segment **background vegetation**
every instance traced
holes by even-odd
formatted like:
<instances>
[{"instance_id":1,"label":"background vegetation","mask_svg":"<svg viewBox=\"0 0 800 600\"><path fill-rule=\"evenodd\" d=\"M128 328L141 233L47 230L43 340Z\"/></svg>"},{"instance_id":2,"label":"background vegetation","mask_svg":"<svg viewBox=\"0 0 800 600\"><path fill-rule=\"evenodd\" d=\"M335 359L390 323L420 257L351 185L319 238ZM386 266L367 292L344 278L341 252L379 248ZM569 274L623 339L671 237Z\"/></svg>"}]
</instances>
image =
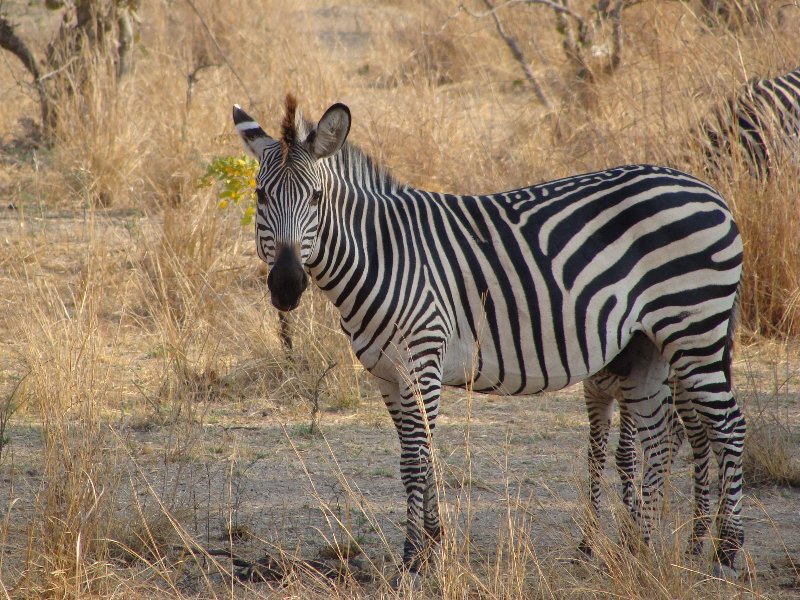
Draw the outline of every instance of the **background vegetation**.
<instances>
[{"instance_id":1,"label":"background vegetation","mask_svg":"<svg viewBox=\"0 0 800 600\"><path fill-rule=\"evenodd\" d=\"M229 118L232 103L240 103L276 132L286 92L294 92L308 117L317 119L331 102L344 101L354 113L351 139L405 180L425 188L466 193L494 191L630 162L666 163L701 175L717 187L735 210L746 244L746 280L736 368L737 386L751 423L747 474L753 484L746 511L750 531L745 580L730 586L707 580L707 565L687 565L679 549L685 527L679 502L666 505L664 540L638 557L619 551L613 525L595 564L568 562L581 512L586 428L578 391L498 402L456 393L447 396L458 418L444 420L437 454L448 534L424 594L452 598L719 597L796 595L800 543L796 502L798 477L800 285L800 171L796 156L786 156L769 181L757 181L735 159L726 171L709 171L699 158L696 125L712 106L752 77L780 75L800 65L800 7L791 2L750 1L476 2L196 0L2 1L0 8L0 230L0 465L5 516L0 529L0 592L9 597L369 597L394 595L385 585L399 547L401 505L394 434L372 386L338 332L337 317L319 296L308 294L292 324L294 348L287 354L264 292L265 274L254 252L247 211L249 174ZM302 561L313 550L327 566L353 574L335 583ZM533 448L556 461L527 469ZM283 581L271 587L251 575L260 568ZM575 463L575 475L564 478L564 453ZM614 525L624 512L612 502Z\"/></svg>"}]
</instances>

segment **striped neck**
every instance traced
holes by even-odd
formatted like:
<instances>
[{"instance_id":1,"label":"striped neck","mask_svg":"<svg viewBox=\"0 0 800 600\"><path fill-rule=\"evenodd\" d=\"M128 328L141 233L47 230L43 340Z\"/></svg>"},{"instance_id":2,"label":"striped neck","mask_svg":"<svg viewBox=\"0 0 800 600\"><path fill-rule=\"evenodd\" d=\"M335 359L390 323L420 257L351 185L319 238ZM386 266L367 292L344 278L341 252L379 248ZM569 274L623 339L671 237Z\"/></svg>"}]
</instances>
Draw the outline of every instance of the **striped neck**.
<instances>
[{"instance_id":1,"label":"striped neck","mask_svg":"<svg viewBox=\"0 0 800 600\"><path fill-rule=\"evenodd\" d=\"M349 313L349 306L354 300L354 295L347 292L361 279L369 265L367 259L369 255L381 251L382 239L381 234L373 224L385 220L375 217L375 211L381 211L384 203L408 189L407 185L399 183L389 172L380 166L370 157L353 145L345 144L340 152L323 161L323 185L326 191L319 206L319 221L314 249L306 264L307 271L317 285L339 309L344 317ZM373 223L365 228L364 223Z\"/></svg>"}]
</instances>

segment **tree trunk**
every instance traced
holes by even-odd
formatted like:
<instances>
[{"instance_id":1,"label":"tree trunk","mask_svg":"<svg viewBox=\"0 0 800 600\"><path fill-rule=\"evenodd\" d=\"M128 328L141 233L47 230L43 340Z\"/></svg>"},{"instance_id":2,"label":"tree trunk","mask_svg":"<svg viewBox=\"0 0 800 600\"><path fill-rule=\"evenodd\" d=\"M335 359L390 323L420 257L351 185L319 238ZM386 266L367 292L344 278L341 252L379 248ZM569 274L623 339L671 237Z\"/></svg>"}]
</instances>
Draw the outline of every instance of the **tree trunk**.
<instances>
[{"instance_id":1,"label":"tree trunk","mask_svg":"<svg viewBox=\"0 0 800 600\"><path fill-rule=\"evenodd\" d=\"M22 39L16 33L13 27L4 16L0 15L0 47L14 54L23 64L32 77L39 98L42 124L42 128L45 138L48 138L55 125L55 112L51 97L49 95L37 62L33 54Z\"/></svg>"}]
</instances>

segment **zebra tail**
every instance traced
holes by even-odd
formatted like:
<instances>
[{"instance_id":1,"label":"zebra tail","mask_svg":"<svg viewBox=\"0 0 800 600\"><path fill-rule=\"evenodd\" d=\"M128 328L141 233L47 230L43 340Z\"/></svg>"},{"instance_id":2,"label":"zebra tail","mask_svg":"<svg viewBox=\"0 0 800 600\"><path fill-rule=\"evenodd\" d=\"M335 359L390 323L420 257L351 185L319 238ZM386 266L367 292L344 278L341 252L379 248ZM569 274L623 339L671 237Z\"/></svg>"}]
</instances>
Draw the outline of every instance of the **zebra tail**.
<instances>
[{"instance_id":1,"label":"zebra tail","mask_svg":"<svg viewBox=\"0 0 800 600\"><path fill-rule=\"evenodd\" d=\"M736 329L740 315L740 305L741 299L742 281L740 280L736 290L733 304L728 322L728 326L723 354L723 369L730 390L733 390L732 369L732 363Z\"/></svg>"}]
</instances>

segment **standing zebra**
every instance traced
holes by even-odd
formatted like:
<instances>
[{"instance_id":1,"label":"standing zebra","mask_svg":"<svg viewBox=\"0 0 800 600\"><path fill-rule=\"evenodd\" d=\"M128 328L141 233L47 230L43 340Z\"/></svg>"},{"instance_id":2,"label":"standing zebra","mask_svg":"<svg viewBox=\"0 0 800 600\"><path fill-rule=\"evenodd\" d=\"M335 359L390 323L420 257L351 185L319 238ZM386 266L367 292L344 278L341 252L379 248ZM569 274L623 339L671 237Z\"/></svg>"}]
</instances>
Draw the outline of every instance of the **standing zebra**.
<instances>
[{"instance_id":1,"label":"standing zebra","mask_svg":"<svg viewBox=\"0 0 800 600\"><path fill-rule=\"evenodd\" d=\"M378 378L383 397L401 440L400 470L407 497L407 523L402 565L413 576L421 567L425 536L436 542L441 534L429 438L435 427L442 385L472 386L475 391L522 395L560 389L615 365L623 400L637 420L647 469L642 484L643 506L636 510L646 533L653 500L661 494L667 449L666 416L670 408L665 380L671 368L677 380L676 397L695 408L720 465L720 501L715 570L733 573L735 557L744 540L740 519L742 488L741 456L746 425L731 390L730 355L733 310L741 275L743 243L724 200L706 184L672 169L648 166L626 166L486 196L460 196L428 192L400 184L357 148L345 142L352 121L349 109L340 103L329 107L316 126L304 120L289 95L280 139L273 141L249 115L235 105L232 118L247 148L258 160L256 238L257 252L270 268L268 284L273 305L281 311L296 308L310 277L339 310L342 327L362 365Z\"/></svg>"},{"instance_id":2,"label":"standing zebra","mask_svg":"<svg viewBox=\"0 0 800 600\"><path fill-rule=\"evenodd\" d=\"M699 136L707 162L716 169L723 168L732 160L740 160L755 175L762 178L767 177L778 156L785 155L800 163L800 67L786 74L770 79L753 79L741 90L728 98L701 122Z\"/></svg>"}]
</instances>

